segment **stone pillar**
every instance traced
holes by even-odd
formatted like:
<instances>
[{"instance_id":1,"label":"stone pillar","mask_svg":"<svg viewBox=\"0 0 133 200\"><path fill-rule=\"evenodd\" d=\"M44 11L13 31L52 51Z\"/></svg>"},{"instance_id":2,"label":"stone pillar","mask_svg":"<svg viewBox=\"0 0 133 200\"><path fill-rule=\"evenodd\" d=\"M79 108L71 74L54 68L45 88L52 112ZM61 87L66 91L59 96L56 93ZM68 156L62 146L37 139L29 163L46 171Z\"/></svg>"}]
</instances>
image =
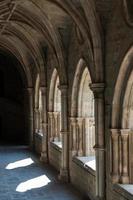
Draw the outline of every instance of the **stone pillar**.
<instances>
[{"instance_id":1,"label":"stone pillar","mask_svg":"<svg viewBox=\"0 0 133 200\"><path fill-rule=\"evenodd\" d=\"M57 117L58 123L58 139L61 143L62 141L62 136L60 130L61 132L61 115L60 117L61 113L59 111L58 113L58 119Z\"/></svg>"},{"instance_id":2,"label":"stone pillar","mask_svg":"<svg viewBox=\"0 0 133 200\"><path fill-rule=\"evenodd\" d=\"M33 132L34 132L33 125L34 124L33 121L33 88L29 88L31 87L27 88L28 95L29 101L29 145L31 150L33 150L34 143Z\"/></svg>"},{"instance_id":3,"label":"stone pillar","mask_svg":"<svg viewBox=\"0 0 133 200\"><path fill-rule=\"evenodd\" d=\"M120 130L118 129L111 129L111 136L112 146L111 144L112 150L112 157L111 155L112 159L112 182L114 183L118 183L119 181L119 166L120 154L119 149L120 151L119 146L119 142Z\"/></svg>"},{"instance_id":4,"label":"stone pillar","mask_svg":"<svg viewBox=\"0 0 133 200\"><path fill-rule=\"evenodd\" d=\"M71 154L72 157L77 155L77 149L78 151L77 144L77 119L73 117L70 119L71 127L71 152L72 156Z\"/></svg>"},{"instance_id":5,"label":"stone pillar","mask_svg":"<svg viewBox=\"0 0 133 200\"><path fill-rule=\"evenodd\" d=\"M123 184L128 184L129 182L129 131L131 130L127 129L122 129L121 132L122 150L122 173L121 180Z\"/></svg>"},{"instance_id":6,"label":"stone pillar","mask_svg":"<svg viewBox=\"0 0 133 200\"><path fill-rule=\"evenodd\" d=\"M54 134L53 134L55 130L54 129L54 121L53 112L48 112L49 119L48 120L48 126L49 128L48 133L49 137L48 135L48 141L49 141L53 142L54 140Z\"/></svg>"},{"instance_id":7,"label":"stone pillar","mask_svg":"<svg viewBox=\"0 0 133 200\"><path fill-rule=\"evenodd\" d=\"M38 108L35 108L34 111L34 120L35 128L34 126L35 133L39 132L39 118L38 120L39 116Z\"/></svg>"},{"instance_id":8,"label":"stone pillar","mask_svg":"<svg viewBox=\"0 0 133 200\"><path fill-rule=\"evenodd\" d=\"M83 130L83 120L85 119L81 118L77 118L78 132L78 156L83 156L83 135L85 134L85 130Z\"/></svg>"},{"instance_id":9,"label":"stone pillar","mask_svg":"<svg viewBox=\"0 0 133 200\"><path fill-rule=\"evenodd\" d=\"M91 88L94 94L95 102L95 137L95 146L96 164L96 193L97 199L104 200L105 198L105 181L106 183L105 176L105 170L106 172L105 163L105 144L104 125L104 87L104 83L93 83L95 84L90 84L90 88Z\"/></svg>"},{"instance_id":10,"label":"stone pillar","mask_svg":"<svg viewBox=\"0 0 133 200\"><path fill-rule=\"evenodd\" d=\"M68 158L69 160L69 145L68 140L69 142L68 133L68 102L67 95L68 95L67 91L67 87L66 85L62 85L60 86L61 94L61 126L62 142L62 148L61 163L61 167L59 177L60 180L64 182L68 182L69 178L69 173L68 168L69 162Z\"/></svg>"},{"instance_id":11,"label":"stone pillar","mask_svg":"<svg viewBox=\"0 0 133 200\"><path fill-rule=\"evenodd\" d=\"M48 162L48 145L47 147L48 141L48 133L47 118L47 87L44 87L44 86L40 88L41 90L41 99L42 97L41 101L42 99L41 103L42 101L41 117L41 121L42 135L43 133L42 140L42 150L40 160L46 163Z\"/></svg>"},{"instance_id":12,"label":"stone pillar","mask_svg":"<svg viewBox=\"0 0 133 200\"><path fill-rule=\"evenodd\" d=\"M53 112L54 119L55 131L54 129L55 133L54 141L59 141L60 139L60 133L59 126L58 121L59 123L58 118L59 112Z\"/></svg>"}]
</instances>

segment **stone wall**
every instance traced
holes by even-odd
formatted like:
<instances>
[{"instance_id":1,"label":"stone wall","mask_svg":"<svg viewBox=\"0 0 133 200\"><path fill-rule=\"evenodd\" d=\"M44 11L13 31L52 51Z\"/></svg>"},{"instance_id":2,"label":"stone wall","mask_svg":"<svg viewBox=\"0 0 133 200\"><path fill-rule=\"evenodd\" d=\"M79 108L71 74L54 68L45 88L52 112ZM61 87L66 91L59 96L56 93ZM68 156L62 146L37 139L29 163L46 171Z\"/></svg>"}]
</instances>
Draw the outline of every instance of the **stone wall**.
<instances>
[{"instance_id":1,"label":"stone wall","mask_svg":"<svg viewBox=\"0 0 133 200\"><path fill-rule=\"evenodd\" d=\"M54 166L57 171L60 171L61 157L61 149L55 144L51 142L50 141L49 148L49 163L53 166Z\"/></svg>"},{"instance_id":2,"label":"stone wall","mask_svg":"<svg viewBox=\"0 0 133 200\"><path fill-rule=\"evenodd\" d=\"M96 199L95 198L96 185L95 172L93 170L85 168L85 167L78 163L74 160L71 162L70 171L70 179L72 184L86 196L90 196L88 197L92 200Z\"/></svg>"},{"instance_id":3,"label":"stone wall","mask_svg":"<svg viewBox=\"0 0 133 200\"><path fill-rule=\"evenodd\" d=\"M124 189L122 185L116 184L115 183L112 187L110 184L110 189L107 194L107 200L131 200L133 198L132 194L128 192L128 191ZM129 186L127 187L131 189L132 185L130 188Z\"/></svg>"},{"instance_id":4,"label":"stone wall","mask_svg":"<svg viewBox=\"0 0 133 200\"><path fill-rule=\"evenodd\" d=\"M41 155L42 147L42 136L36 133L34 138L35 146L35 150L37 154Z\"/></svg>"}]
</instances>

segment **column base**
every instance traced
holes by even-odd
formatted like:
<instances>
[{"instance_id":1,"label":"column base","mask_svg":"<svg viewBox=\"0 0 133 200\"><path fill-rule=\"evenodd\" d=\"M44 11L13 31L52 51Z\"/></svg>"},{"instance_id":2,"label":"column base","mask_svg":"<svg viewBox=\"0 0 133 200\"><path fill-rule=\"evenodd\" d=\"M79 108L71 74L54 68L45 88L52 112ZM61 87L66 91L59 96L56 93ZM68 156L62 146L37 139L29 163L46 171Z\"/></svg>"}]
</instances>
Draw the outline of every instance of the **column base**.
<instances>
[{"instance_id":1,"label":"column base","mask_svg":"<svg viewBox=\"0 0 133 200\"><path fill-rule=\"evenodd\" d=\"M47 154L46 152L41 152L40 161L46 163L48 163L48 159Z\"/></svg>"},{"instance_id":2,"label":"column base","mask_svg":"<svg viewBox=\"0 0 133 200\"><path fill-rule=\"evenodd\" d=\"M61 169L60 172L59 176L58 174L58 179L62 182L68 183L69 181L69 175L68 170L64 169Z\"/></svg>"}]
</instances>

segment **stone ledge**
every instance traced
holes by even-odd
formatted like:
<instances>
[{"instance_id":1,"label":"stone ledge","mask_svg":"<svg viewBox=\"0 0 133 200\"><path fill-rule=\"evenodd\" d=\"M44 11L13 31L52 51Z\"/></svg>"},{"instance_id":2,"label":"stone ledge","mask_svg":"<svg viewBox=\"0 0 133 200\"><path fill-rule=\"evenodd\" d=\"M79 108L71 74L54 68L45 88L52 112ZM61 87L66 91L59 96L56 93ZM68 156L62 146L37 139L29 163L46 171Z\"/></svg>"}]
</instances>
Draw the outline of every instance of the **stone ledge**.
<instances>
[{"instance_id":1,"label":"stone ledge","mask_svg":"<svg viewBox=\"0 0 133 200\"><path fill-rule=\"evenodd\" d=\"M122 196L125 197L125 198L130 200L133 199L133 184L114 184L113 186L113 190L118 193Z\"/></svg>"},{"instance_id":2,"label":"stone ledge","mask_svg":"<svg viewBox=\"0 0 133 200\"><path fill-rule=\"evenodd\" d=\"M35 137L40 139L41 140L42 140L43 134L40 132L36 132L35 135Z\"/></svg>"},{"instance_id":3,"label":"stone ledge","mask_svg":"<svg viewBox=\"0 0 133 200\"><path fill-rule=\"evenodd\" d=\"M82 168L83 169L90 173L91 175L96 176L96 172L94 168L93 166L93 168L89 166L88 162L85 161L90 161L91 163L92 159L92 156L88 157L75 157L77 156L73 157L72 161Z\"/></svg>"},{"instance_id":4,"label":"stone ledge","mask_svg":"<svg viewBox=\"0 0 133 200\"><path fill-rule=\"evenodd\" d=\"M60 142L50 142L50 145L54 148L60 152L62 152L62 143Z\"/></svg>"}]
</instances>

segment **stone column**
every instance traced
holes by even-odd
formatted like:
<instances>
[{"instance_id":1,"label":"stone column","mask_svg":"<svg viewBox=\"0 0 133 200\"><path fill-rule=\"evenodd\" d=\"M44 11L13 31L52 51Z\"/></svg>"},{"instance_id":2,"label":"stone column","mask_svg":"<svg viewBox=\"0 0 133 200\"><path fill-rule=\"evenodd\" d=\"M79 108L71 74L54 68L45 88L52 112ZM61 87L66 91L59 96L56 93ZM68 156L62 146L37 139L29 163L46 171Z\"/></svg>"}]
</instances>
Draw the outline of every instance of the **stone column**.
<instances>
[{"instance_id":1,"label":"stone column","mask_svg":"<svg viewBox=\"0 0 133 200\"><path fill-rule=\"evenodd\" d=\"M67 96L68 98L67 94L68 96L67 90L68 90L66 85L62 85L60 86L61 94L61 126L62 142L62 148L61 163L61 167L59 177L60 180L64 182L68 182L69 178L69 173L68 168L69 162L68 158L69 160L69 145L68 140L69 142L68 133L68 101Z\"/></svg>"},{"instance_id":2,"label":"stone column","mask_svg":"<svg viewBox=\"0 0 133 200\"><path fill-rule=\"evenodd\" d=\"M122 129L121 132L122 150L122 173L121 180L123 184L128 184L129 182L129 131L131 130L127 129Z\"/></svg>"},{"instance_id":3,"label":"stone column","mask_svg":"<svg viewBox=\"0 0 133 200\"><path fill-rule=\"evenodd\" d=\"M47 116L47 87L44 86L40 88L41 90L42 105L41 116L41 121L42 135L43 133L42 140L42 150L40 160L46 163L48 162L48 145L47 147L48 141L48 131Z\"/></svg>"},{"instance_id":4,"label":"stone column","mask_svg":"<svg viewBox=\"0 0 133 200\"><path fill-rule=\"evenodd\" d=\"M54 136L53 132L55 131L54 126L54 121L53 112L48 112L48 114L49 118L48 123L49 128L48 133L49 131L48 136L48 143L49 141L53 142L54 140Z\"/></svg>"},{"instance_id":5,"label":"stone column","mask_svg":"<svg viewBox=\"0 0 133 200\"><path fill-rule=\"evenodd\" d=\"M60 130L61 132L61 126L60 121L61 123L60 119L61 121L61 115L60 117L61 113L59 111L58 114L58 119L57 117L58 123L58 138L61 143L62 139L62 136Z\"/></svg>"},{"instance_id":6,"label":"stone column","mask_svg":"<svg viewBox=\"0 0 133 200\"><path fill-rule=\"evenodd\" d=\"M83 131L83 120L85 119L81 118L77 118L78 132L78 156L83 156L83 136L85 133Z\"/></svg>"},{"instance_id":7,"label":"stone column","mask_svg":"<svg viewBox=\"0 0 133 200\"><path fill-rule=\"evenodd\" d=\"M104 87L104 83L92 83L94 84L90 84L90 88L91 88L94 94L95 102L95 140L95 146L96 164L96 193L97 199L104 200L105 198L105 181L106 183L105 176L105 170L106 172L105 163L105 144L104 125Z\"/></svg>"},{"instance_id":8,"label":"stone column","mask_svg":"<svg viewBox=\"0 0 133 200\"><path fill-rule=\"evenodd\" d=\"M39 117L38 108L35 108L34 111L34 122L35 126L34 127L35 133L39 132L39 124L38 126L39 122L38 117Z\"/></svg>"},{"instance_id":9,"label":"stone column","mask_svg":"<svg viewBox=\"0 0 133 200\"><path fill-rule=\"evenodd\" d=\"M114 183L118 183L119 181L119 162L120 158L119 156L120 154L119 149L120 151L119 146L119 142L120 130L118 129L111 129L111 136L112 146L111 144L112 148L112 157L111 155L112 159L112 182Z\"/></svg>"},{"instance_id":10,"label":"stone column","mask_svg":"<svg viewBox=\"0 0 133 200\"><path fill-rule=\"evenodd\" d=\"M70 119L71 127L71 137L72 135L71 140L71 151L72 157L77 155L77 149L78 151L77 146L77 119L73 117Z\"/></svg>"},{"instance_id":11,"label":"stone column","mask_svg":"<svg viewBox=\"0 0 133 200\"><path fill-rule=\"evenodd\" d=\"M59 141L60 135L60 130L57 128L59 127L58 122L58 117L59 113L57 112L53 112L54 119L55 131L54 129L55 133L54 141Z\"/></svg>"},{"instance_id":12,"label":"stone column","mask_svg":"<svg viewBox=\"0 0 133 200\"><path fill-rule=\"evenodd\" d=\"M29 103L29 145L31 150L33 150L34 143L33 132L34 132L33 125L34 124L33 121L33 89L34 88L31 87L27 88Z\"/></svg>"}]
</instances>

